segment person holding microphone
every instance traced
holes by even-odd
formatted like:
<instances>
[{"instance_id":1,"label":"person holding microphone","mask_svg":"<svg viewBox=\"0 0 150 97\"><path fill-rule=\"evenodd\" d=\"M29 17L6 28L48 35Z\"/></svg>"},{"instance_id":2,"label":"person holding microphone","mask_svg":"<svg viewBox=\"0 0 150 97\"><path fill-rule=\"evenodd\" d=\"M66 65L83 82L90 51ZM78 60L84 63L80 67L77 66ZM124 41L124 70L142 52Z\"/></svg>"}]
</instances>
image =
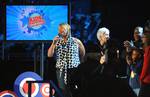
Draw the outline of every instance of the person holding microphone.
<instances>
[{"instance_id":1,"label":"person holding microphone","mask_svg":"<svg viewBox=\"0 0 150 97\"><path fill-rule=\"evenodd\" d=\"M53 57L54 53L56 56L56 74L59 88L61 89L63 94L64 94L64 97L74 97L72 92L75 87L77 88L77 85L75 84L77 79L77 75L74 73L76 73L81 62L85 54L85 50L84 46L80 40L71 36L71 28L69 24L65 23L61 23L58 28L58 34L54 39L49 49L48 50L48 57Z\"/></svg>"}]
</instances>

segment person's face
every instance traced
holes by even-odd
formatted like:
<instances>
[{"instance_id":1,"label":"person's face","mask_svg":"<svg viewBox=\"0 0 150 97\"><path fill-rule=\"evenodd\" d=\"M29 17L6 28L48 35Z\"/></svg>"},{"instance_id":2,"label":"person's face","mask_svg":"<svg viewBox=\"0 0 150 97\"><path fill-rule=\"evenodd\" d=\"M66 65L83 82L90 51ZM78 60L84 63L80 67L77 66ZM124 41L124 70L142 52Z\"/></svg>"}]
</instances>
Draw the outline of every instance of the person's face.
<instances>
[{"instance_id":1,"label":"person's face","mask_svg":"<svg viewBox=\"0 0 150 97\"><path fill-rule=\"evenodd\" d=\"M138 41L140 39L140 35L139 32L134 32L134 37L135 41Z\"/></svg>"},{"instance_id":2,"label":"person's face","mask_svg":"<svg viewBox=\"0 0 150 97\"><path fill-rule=\"evenodd\" d=\"M101 33L99 37L100 41L99 39L101 45L103 46L107 41L107 38L105 34L103 32L102 35Z\"/></svg>"},{"instance_id":3,"label":"person's face","mask_svg":"<svg viewBox=\"0 0 150 97\"><path fill-rule=\"evenodd\" d=\"M142 39L143 44L145 44L149 42L150 42L150 40L147 36L143 34Z\"/></svg>"},{"instance_id":4,"label":"person's face","mask_svg":"<svg viewBox=\"0 0 150 97\"><path fill-rule=\"evenodd\" d=\"M62 37L66 37L67 35L66 29L62 26L59 26L59 33Z\"/></svg>"},{"instance_id":5,"label":"person's face","mask_svg":"<svg viewBox=\"0 0 150 97\"><path fill-rule=\"evenodd\" d=\"M140 57L140 53L138 51L134 50L133 49L132 54L131 56L133 61L135 61L139 59Z\"/></svg>"}]
</instances>

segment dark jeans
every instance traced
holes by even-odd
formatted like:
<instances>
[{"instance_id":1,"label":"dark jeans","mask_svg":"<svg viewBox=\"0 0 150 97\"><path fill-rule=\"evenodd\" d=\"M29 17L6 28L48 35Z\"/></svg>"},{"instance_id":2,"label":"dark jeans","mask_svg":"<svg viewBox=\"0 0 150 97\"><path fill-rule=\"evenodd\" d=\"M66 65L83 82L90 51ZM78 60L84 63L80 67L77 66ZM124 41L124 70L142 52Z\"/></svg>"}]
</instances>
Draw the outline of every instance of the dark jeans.
<instances>
[{"instance_id":1,"label":"dark jeans","mask_svg":"<svg viewBox=\"0 0 150 97\"><path fill-rule=\"evenodd\" d=\"M78 81L79 81L77 77L79 75L76 75L77 68L72 68L74 69L68 69L67 72L67 84L65 84L64 79L65 73L63 69L62 73L59 69L56 70L56 74L59 88L61 89L63 94L64 94L64 97L77 97L73 95L76 94L74 93L76 89L77 91L78 85Z\"/></svg>"},{"instance_id":2,"label":"dark jeans","mask_svg":"<svg viewBox=\"0 0 150 97\"><path fill-rule=\"evenodd\" d=\"M142 84L140 89L139 96L137 97L150 97L150 84Z\"/></svg>"}]
</instances>

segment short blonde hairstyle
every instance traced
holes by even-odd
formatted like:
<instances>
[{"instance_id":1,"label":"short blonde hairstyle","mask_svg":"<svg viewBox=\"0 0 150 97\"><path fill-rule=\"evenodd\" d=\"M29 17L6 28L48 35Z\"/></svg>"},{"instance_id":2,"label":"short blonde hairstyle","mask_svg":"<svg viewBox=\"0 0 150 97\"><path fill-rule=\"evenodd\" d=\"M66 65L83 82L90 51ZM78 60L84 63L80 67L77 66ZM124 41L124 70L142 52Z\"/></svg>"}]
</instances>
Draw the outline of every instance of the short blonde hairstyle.
<instances>
[{"instance_id":1,"label":"short blonde hairstyle","mask_svg":"<svg viewBox=\"0 0 150 97\"><path fill-rule=\"evenodd\" d=\"M71 34L71 28L69 24L65 23L62 23L58 25L62 27L65 29L65 30L67 34L67 36L70 36Z\"/></svg>"},{"instance_id":2,"label":"short blonde hairstyle","mask_svg":"<svg viewBox=\"0 0 150 97\"><path fill-rule=\"evenodd\" d=\"M106 34L104 35L108 38L110 38L109 33L110 33L109 29L105 28L107 27L101 27L103 28L99 28L97 32L97 39L100 40L100 37L99 36L103 34Z\"/></svg>"}]
</instances>

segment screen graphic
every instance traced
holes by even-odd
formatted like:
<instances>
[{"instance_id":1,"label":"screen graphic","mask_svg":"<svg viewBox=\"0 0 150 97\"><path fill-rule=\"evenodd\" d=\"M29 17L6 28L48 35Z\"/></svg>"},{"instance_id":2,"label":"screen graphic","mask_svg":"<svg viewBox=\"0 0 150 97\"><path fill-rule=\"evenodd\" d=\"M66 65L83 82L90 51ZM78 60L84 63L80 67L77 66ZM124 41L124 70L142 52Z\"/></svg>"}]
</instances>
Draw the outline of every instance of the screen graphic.
<instances>
[{"instance_id":1,"label":"screen graphic","mask_svg":"<svg viewBox=\"0 0 150 97\"><path fill-rule=\"evenodd\" d=\"M58 33L58 25L61 23L68 23L68 6L66 5L7 5L6 8L6 40L53 40L53 39Z\"/></svg>"}]
</instances>

